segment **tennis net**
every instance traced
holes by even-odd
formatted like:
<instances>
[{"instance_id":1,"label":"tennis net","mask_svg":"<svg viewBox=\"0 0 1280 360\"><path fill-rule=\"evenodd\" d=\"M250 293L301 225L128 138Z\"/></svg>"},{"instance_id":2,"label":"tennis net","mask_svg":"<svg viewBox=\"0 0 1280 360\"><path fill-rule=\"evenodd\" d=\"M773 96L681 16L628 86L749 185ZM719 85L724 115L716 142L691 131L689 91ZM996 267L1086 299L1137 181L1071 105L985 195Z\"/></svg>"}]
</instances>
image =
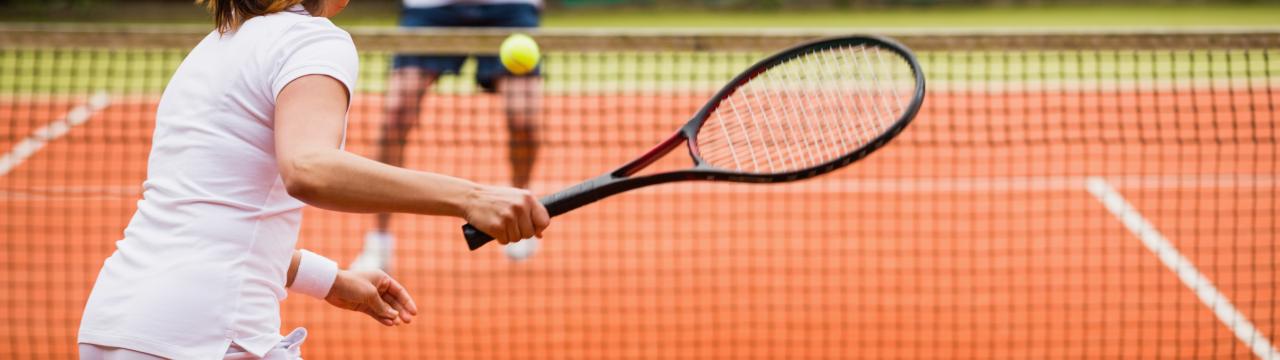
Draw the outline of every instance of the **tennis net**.
<instances>
[{"instance_id":1,"label":"tennis net","mask_svg":"<svg viewBox=\"0 0 1280 360\"><path fill-rule=\"evenodd\" d=\"M392 273L410 289L422 309L418 323L385 329L362 315L333 309L319 301L294 296L285 302L284 326L308 326L312 336L304 347L307 358L1051 358L1149 357L1238 358L1277 356L1280 275L1277 105L1280 101L1280 31L1220 31L1091 33L889 32L918 53L929 81L929 93L919 118L890 146L840 172L783 186L685 182L624 193L556 219L537 255L521 263L507 260L496 246L468 253L457 220L397 215L391 223L397 242ZM205 31L198 28L7 25L0 28L0 290L0 358L73 358L76 327L92 281L140 199L156 104L168 77ZM763 56L801 41L835 33L773 32L545 30L535 35L546 52L534 115L542 145L530 187L543 195L612 169L652 146L684 122L729 78ZM484 92L473 82L474 60L457 75L443 75L420 104L422 114L408 140L406 166L498 184L509 183L507 113L508 97ZM349 120L347 150L373 158L383 122L391 55L395 53L460 54L495 52L504 31L353 30L363 65ZM374 218L307 209L299 245L348 264L357 254Z\"/></svg>"}]
</instances>

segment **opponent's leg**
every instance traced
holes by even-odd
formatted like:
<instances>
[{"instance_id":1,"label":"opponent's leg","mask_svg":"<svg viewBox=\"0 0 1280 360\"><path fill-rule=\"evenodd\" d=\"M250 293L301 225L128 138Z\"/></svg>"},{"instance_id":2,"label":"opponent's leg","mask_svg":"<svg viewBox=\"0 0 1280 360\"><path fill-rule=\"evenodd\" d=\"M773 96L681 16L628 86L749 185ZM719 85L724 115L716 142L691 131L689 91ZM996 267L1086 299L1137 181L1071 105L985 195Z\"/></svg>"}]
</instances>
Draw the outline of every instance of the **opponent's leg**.
<instances>
[{"instance_id":1,"label":"opponent's leg","mask_svg":"<svg viewBox=\"0 0 1280 360\"><path fill-rule=\"evenodd\" d=\"M509 132L508 157L512 172L512 186L519 188L528 188L540 145L538 134L538 123L537 119L540 109L541 87L541 78L536 76L520 77L507 76L499 82L499 87L505 101L506 124Z\"/></svg>"},{"instance_id":2,"label":"opponent's leg","mask_svg":"<svg viewBox=\"0 0 1280 360\"><path fill-rule=\"evenodd\" d=\"M392 70L385 102L385 117L379 130L376 159L381 162L396 166L404 166L404 154L408 134L417 124L420 118L422 98L439 75L414 67L403 67ZM349 268L357 270L378 269L389 272L394 244L394 238L389 230L391 214L387 213L375 214L375 229L365 234L364 249L351 264Z\"/></svg>"},{"instance_id":3,"label":"opponent's leg","mask_svg":"<svg viewBox=\"0 0 1280 360\"><path fill-rule=\"evenodd\" d=\"M540 67L527 75L515 76L505 69L495 56L478 57L477 82L488 91L498 91L503 97L506 122L509 136L508 149L508 160L511 167L511 183L514 187L529 188L540 145L538 133L542 81ZM538 7L527 4L491 4L479 6L483 18L480 25L494 27L535 28L540 24L541 12ZM539 239L535 237L508 244L504 249L504 253L513 260L522 260L532 256L539 246Z\"/></svg>"},{"instance_id":4,"label":"opponent's leg","mask_svg":"<svg viewBox=\"0 0 1280 360\"><path fill-rule=\"evenodd\" d=\"M498 87L504 98L506 121L509 133L508 156L512 171L512 186L519 188L528 188L540 144L538 136L538 116L540 112L541 87L542 81L540 76L526 76L522 77L506 76L499 81ZM539 246L539 239L535 237L507 245L503 251L511 260L523 260L533 255Z\"/></svg>"}]
</instances>

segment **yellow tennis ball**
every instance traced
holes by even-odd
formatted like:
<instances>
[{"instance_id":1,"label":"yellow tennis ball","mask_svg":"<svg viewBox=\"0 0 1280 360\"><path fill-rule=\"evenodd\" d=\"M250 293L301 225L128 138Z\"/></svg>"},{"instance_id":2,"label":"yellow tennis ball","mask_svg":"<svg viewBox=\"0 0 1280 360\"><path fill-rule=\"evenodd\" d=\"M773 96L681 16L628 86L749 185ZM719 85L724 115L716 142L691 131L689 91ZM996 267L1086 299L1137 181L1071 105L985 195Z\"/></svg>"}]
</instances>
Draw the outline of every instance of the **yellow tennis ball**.
<instances>
[{"instance_id":1,"label":"yellow tennis ball","mask_svg":"<svg viewBox=\"0 0 1280 360\"><path fill-rule=\"evenodd\" d=\"M500 48L500 59L505 68L513 74L520 75L529 73L535 69L540 59L540 53L537 43L530 37L524 34L516 34L512 35L505 39Z\"/></svg>"}]
</instances>

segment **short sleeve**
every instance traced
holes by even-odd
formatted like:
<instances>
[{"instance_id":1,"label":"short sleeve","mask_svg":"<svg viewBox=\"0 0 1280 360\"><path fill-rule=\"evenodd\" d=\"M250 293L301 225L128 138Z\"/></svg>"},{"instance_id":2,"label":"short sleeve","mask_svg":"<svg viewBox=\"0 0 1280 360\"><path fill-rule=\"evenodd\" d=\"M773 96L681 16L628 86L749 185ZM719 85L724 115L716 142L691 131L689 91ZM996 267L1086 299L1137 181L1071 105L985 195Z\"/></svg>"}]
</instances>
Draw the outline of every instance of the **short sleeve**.
<instances>
[{"instance_id":1,"label":"short sleeve","mask_svg":"<svg viewBox=\"0 0 1280 360\"><path fill-rule=\"evenodd\" d=\"M296 24L289 28L278 42L278 51L273 52L279 68L271 80L272 99L276 98L286 85L299 77L316 74L329 76L341 82L346 88L350 99L354 91L359 71L359 61L355 46L349 34L326 20L317 18L316 21L307 21Z\"/></svg>"}]
</instances>

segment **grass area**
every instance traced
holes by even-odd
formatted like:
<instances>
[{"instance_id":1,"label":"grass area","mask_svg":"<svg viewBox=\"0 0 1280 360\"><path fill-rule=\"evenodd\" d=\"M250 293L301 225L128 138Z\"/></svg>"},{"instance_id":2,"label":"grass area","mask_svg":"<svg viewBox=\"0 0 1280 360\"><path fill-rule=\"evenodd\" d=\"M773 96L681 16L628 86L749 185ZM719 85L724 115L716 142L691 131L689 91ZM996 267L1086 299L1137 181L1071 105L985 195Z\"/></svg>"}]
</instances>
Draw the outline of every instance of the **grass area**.
<instances>
[{"instance_id":1,"label":"grass area","mask_svg":"<svg viewBox=\"0 0 1280 360\"><path fill-rule=\"evenodd\" d=\"M698 11L624 12L585 11L561 14L547 14L546 23L548 27L790 27L820 28L841 27L1136 27L1221 26L1280 26L1280 3L1250 5L1215 5L1170 7L1102 6L991 8L973 8L941 7L905 9L774 12L720 12Z\"/></svg>"},{"instance_id":2,"label":"grass area","mask_svg":"<svg viewBox=\"0 0 1280 360\"><path fill-rule=\"evenodd\" d=\"M1057 28L1222 26L1280 26L1280 2L1186 5L1174 6L1090 5L1018 7L960 7L948 6L863 10L858 9L769 11L627 9L547 10L543 24L548 27L723 28L797 27L810 28L855 27L994 27ZM177 3L118 3L54 12L14 9L0 13L0 21L143 23L207 23L208 18L199 6ZM395 2L353 2L346 12L334 19L341 26L394 26L398 10Z\"/></svg>"}]
</instances>

